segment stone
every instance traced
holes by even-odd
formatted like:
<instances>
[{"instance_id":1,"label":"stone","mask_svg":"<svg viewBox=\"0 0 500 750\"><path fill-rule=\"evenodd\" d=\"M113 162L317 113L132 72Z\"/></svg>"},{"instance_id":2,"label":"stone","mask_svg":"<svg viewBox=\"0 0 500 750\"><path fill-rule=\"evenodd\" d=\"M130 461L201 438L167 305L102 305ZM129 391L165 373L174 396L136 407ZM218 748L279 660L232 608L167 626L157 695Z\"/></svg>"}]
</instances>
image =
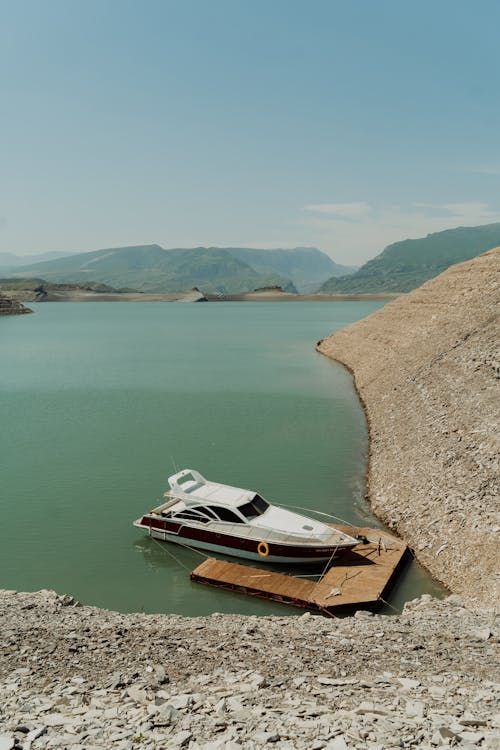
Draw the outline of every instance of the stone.
<instances>
[{"instance_id":1,"label":"stone","mask_svg":"<svg viewBox=\"0 0 500 750\"><path fill-rule=\"evenodd\" d=\"M484 739L484 732L461 731L458 735L462 742L467 742L473 745L477 744Z\"/></svg>"},{"instance_id":2,"label":"stone","mask_svg":"<svg viewBox=\"0 0 500 750\"><path fill-rule=\"evenodd\" d=\"M436 686L431 686L429 689L429 693L433 698L440 699L444 698L446 694L446 689L442 687Z\"/></svg>"},{"instance_id":3,"label":"stone","mask_svg":"<svg viewBox=\"0 0 500 750\"><path fill-rule=\"evenodd\" d=\"M11 750L15 745L15 739L13 735L5 733L0 733L0 750Z\"/></svg>"},{"instance_id":4,"label":"stone","mask_svg":"<svg viewBox=\"0 0 500 750\"><path fill-rule=\"evenodd\" d=\"M418 680L406 678L397 678L397 680L401 685L404 688L409 690L417 688L421 685L421 682Z\"/></svg>"},{"instance_id":5,"label":"stone","mask_svg":"<svg viewBox=\"0 0 500 750\"><path fill-rule=\"evenodd\" d=\"M476 717L469 713L465 713L458 721L459 724L463 726L474 726L483 727L487 726L487 721L478 717Z\"/></svg>"},{"instance_id":6,"label":"stone","mask_svg":"<svg viewBox=\"0 0 500 750\"><path fill-rule=\"evenodd\" d=\"M344 735L339 735L329 742L326 746L326 750L349 750L349 747L346 742Z\"/></svg>"},{"instance_id":7,"label":"stone","mask_svg":"<svg viewBox=\"0 0 500 750\"><path fill-rule=\"evenodd\" d=\"M491 634L490 628L487 627L483 628L475 628L471 629L470 634L471 638L480 641L486 641L490 638Z\"/></svg>"},{"instance_id":8,"label":"stone","mask_svg":"<svg viewBox=\"0 0 500 750\"><path fill-rule=\"evenodd\" d=\"M80 720L77 718L68 716L63 714L58 714L54 713L52 714L48 714L43 716L44 723L48 727L56 727L68 725L72 725L80 723Z\"/></svg>"},{"instance_id":9,"label":"stone","mask_svg":"<svg viewBox=\"0 0 500 750\"><path fill-rule=\"evenodd\" d=\"M447 602L453 606L462 607L464 606L464 602L463 597L457 594L453 594L447 597Z\"/></svg>"},{"instance_id":10,"label":"stone","mask_svg":"<svg viewBox=\"0 0 500 750\"><path fill-rule=\"evenodd\" d=\"M406 715L411 718L423 718L425 714L425 704L420 701L413 701L411 702L407 702L405 710Z\"/></svg>"},{"instance_id":11,"label":"stone","mask_svg":"<svg viewBox=\"0 0 500 750\"><path fill-rule=\"evenodd\" d=\"M370 702L362 701L358 707L354 709L354 713L359 715L370 714L374 714L382 716L386 716L390 713L384 706L378 705Z\"/></svg>"},{"instance_id":12,"label":"stone","mask_svg":"<svg viewBox=\"0 0 500 750\"><path fill-rule=\"evenodd\" d=\"M190 741L193 735L189 730L185 730L173 735L168 738L169 747L178 747L180 748L186 746Z\"/></svg>"},{"instance_id":13,"label":"stone","mask_svg":"<svg viewBox=\"0 0 500 750\"><path fill-rule=\"evenodd\" d=\"M160 707L159 711L155 714L153 716L151 720L154 726L169 726L174 724L182 718L183 714L178 710L171 705L167 704Z\"/></svg>"},{"instance_id":14,"label":"stone","mask_svg":"<svg viewBox=\"0 0 500 750\"><path fill-rule=\"evenodd\" d=\"M27 743L30 743L37 739L47 732L47 728L45 725L41 725L31 730L26 736Z\"/></svg>"},{"instance_id":15,"label":"stone","mask_svg":"<svg viewBox=\"0 0 500 750\"><path fill-rule=\"evenodd\" d=\"M146 703L147 699L147 694L145 690L134 685L128 686L126 691L128 695L134 702L139 703Z\"/></svg>"},{"instance_id":16,"label":"stone","mask_svg":"<svg viewBox=\"0 0 500 750\"><path fill-rule=\"evenodd\" d=\"M452 740L455 744L460 740L459 736L450 729L446 727L439 727L434 733L430 741L432 745L439 746L449 744Z\"/></svg>"},{"instance_id":17,"label":"stone","mask_svg":"<svg viewBox=\"0 0 500 750\"><path fill-rule=\"evenodd\" d=\"M174 696L169 699L169 702L172 707L179 710L183 710L188 708L192 705L194 701L192 695L188 694L181 694L183 695Z\"/></svg>"}]
</instances>

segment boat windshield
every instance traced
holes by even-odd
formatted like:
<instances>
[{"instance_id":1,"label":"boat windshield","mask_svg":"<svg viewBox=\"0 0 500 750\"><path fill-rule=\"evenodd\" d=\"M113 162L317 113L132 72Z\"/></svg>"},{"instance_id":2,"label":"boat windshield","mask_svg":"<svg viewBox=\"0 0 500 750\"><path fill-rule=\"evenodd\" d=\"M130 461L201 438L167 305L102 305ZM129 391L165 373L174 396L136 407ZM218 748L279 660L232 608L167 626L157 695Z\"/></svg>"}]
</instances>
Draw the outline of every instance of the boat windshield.
<instances>
[{"instance_id":1,"label":"boat windshield","mask_svg":"<svg viewBox=\"0 0 500 750\"><path fill-rule=\"evenodd\" d=\"M261 515L268 509L269 503L260 496L256 495L250 502L238 507L238 510L248 519L252 519Z\"/></svg>"}]
</instances>

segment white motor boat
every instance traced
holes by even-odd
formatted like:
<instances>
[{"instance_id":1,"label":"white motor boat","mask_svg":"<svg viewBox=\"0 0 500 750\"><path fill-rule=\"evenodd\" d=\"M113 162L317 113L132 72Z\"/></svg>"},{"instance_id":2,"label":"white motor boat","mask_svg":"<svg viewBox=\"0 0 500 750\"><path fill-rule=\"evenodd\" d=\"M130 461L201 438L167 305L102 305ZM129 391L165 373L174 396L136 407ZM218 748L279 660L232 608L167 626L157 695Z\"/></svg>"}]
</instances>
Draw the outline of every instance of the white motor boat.
<instances>
[{"instance_id":1,"label":"white motor boat","mask_svg":"<svg viewBox=\"0 0 500 750\"><path fill-rule=\"evenodd\" d=\"M185 469L175 474L168 479L170 489L163 495L167 500L135 521L133 525L147 530L149 535L157 539L212 552L269 563L312 563L325 562L355 547L360 542L339 529L297 513L273 505L253 491L209 481L195 470Z\"/></svg>"}]
</instances>

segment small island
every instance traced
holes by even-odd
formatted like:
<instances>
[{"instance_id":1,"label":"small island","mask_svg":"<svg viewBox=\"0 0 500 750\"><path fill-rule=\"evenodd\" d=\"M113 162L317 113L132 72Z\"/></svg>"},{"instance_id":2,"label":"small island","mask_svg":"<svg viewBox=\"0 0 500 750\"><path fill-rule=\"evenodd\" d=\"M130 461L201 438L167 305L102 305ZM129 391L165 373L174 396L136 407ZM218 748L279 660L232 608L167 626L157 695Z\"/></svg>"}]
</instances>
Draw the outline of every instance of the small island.
<instances>
[{"instance_id":1,"label":"small island","mask_svg":"<svg viewBox=\"0 0 500 750\"><path fill-rule=\"evenodd\" d=\"M9 297L5 295L0 292L0 315L9 315L24 314L34 312L29 308L27 307L20 302Z\"/></svg>"}]
</instances>

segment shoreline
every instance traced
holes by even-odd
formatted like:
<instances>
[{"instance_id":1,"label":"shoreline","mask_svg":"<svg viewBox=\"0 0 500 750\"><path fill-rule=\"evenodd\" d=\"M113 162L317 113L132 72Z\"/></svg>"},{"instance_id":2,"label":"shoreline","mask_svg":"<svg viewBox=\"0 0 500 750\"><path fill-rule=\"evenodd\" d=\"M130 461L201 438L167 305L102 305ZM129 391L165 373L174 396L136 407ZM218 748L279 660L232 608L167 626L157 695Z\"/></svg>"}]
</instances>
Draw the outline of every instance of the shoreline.
<instances>
[{"instance_id":1,"label":"shoreline","mask_svg":"<svg viewBox=\"0 0 500 750\"><path fill-rule=\"evenodd\" d=\"M192 292L180 293L154 293L124 292L116 293L85 291L87 290L49 291L43 299L39 299L31 290L6 290L5 294L19 302L164 302L198 302L202 301L213 302L316 302L343 301L382 301L394 299L400 295L395 293L379 294L336 294L331 295L317 294L293 294L284 292L260 291L229 295L223 295L205 294L205 300L195 299Z\"/></svg>"},{"instance_id":2,"label":"shoreline","mask_svg":"<svg viewBox=\"0 0 500 750\"><path fill-rule=\"evenodd\" d=\"M471 606L500 606L497 573L500 566L498 512L496 424L494 350L495 307L499 296L494 277L500 269L500 251L493 250L465 263L456 265L429 282L364 319L316 343L319 352L341 363L351 372L355 388L366 415L370 443L367 473L367 498L375 515L409 544L419 562L448 590L462 594Z\"/></svg>"}]
</instances>

